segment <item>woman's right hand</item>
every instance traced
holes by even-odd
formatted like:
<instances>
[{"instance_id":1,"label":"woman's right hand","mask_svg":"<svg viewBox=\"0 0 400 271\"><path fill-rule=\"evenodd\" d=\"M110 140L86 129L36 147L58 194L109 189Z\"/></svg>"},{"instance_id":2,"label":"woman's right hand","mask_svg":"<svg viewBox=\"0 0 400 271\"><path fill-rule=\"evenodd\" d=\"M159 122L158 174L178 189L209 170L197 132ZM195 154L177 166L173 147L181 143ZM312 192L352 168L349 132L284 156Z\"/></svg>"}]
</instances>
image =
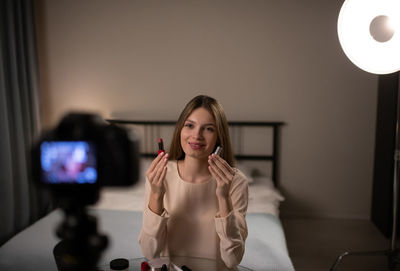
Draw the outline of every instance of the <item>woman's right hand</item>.
<instances>
[{"instance_id":1,"label":"woman's right hand","mask_svg":"<svg viewBox=\"0 0 400 271\"><path fill-rule=\"evenodd\" d=\"M151 190L151 197L156 197L161 198L163 197L165 192L164 181L165 175L166 177L167 167L166 167L168 160L168 154L161 152L153 161L146 172L146 176L150 184Z\"/></svg>"}]
</instances>

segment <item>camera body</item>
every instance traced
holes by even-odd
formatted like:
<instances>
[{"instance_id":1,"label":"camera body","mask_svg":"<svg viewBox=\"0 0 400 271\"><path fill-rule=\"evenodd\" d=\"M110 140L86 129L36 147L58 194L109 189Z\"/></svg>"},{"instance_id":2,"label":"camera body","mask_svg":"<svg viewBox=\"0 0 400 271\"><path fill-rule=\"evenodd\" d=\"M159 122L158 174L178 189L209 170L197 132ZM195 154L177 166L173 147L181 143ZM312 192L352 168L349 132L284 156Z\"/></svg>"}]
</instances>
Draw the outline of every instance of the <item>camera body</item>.
<instances>
[{"instance_id":1,"label":"camera body","mask_svg":"<svg viewBox=\"0 0 400 271\"><path fill-rule=\"evenodd\" d=\"M35 182L51 190L55 198L61 201L68 201L78 205L94 204L98 199L100 188L106 186L126 186L133 185L139 178L139 141L135 134L121 127L109 124L98 115L89 113L69 113L63 118L55 129L43 133L32 149L32 172Z\"/></svg>"}]
</instances>

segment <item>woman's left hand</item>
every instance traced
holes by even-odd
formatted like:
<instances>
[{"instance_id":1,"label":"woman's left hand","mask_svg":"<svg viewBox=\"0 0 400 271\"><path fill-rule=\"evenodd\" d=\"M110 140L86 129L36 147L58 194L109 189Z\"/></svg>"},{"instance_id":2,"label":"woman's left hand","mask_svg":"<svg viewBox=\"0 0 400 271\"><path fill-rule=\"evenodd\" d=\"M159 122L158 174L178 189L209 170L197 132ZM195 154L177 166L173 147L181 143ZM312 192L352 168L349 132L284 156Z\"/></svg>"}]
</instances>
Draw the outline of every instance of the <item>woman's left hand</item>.
<instances>
[{"instance_id":1,"label":"woman's left hand","mask_svg":"<svg viewBox=\"0 0 400 271\"><path fill-rule=\"evenodd\" d=\"M227 199L229 196L230 187L236 172L234 168L233 168L223 159L219 155L213 154L208 157L209 170L212 175L217 181L217 186L216 193L217 197L222 197Z\"/></svg>"}]
</instances>

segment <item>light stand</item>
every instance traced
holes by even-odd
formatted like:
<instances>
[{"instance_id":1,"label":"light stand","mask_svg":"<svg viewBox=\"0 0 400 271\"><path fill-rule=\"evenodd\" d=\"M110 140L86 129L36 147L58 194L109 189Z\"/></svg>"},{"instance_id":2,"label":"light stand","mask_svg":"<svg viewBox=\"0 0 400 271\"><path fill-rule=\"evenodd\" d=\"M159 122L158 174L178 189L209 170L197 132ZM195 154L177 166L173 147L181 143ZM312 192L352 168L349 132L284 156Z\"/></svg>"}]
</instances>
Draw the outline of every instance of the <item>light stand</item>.
<instances>
[{"instance_id":1,"label":"light stand","mask_svg":"<svg viewBox=\"0 0 400 271\"><path fill-rule=\"evenodd\" d=\"M400 150L399 138L400 116L400 88L397 93L397 112L396 116L395 137L394 165L393 182L393 213L392 234L390 242L390 246L388 250L376 251L345 252L338 257L332 266L330 270L333 271L337 269L341 262L345 257L352 256L384 256L388 257L388 264L389 270L395 270L396 264L400 263L400 259L399 257L400 251L397 247L397 226L398 214L399 192L399 172Z\"/></svg>"},{"instance_id":2,"label":"light stand","mask_svg":"<svg viewBox=\"0 0 400 271\"><path fill-rule=\"evenodd\" d=\"M345 0L340 11L338 21L338 37L343 50L347 57L358 67L368 72L376 74L387 74L399 71L400 67L400 1L396 0ZM397 227L399 195L399 173L400 151L399 135L400 119L400 89L398 89L397 96L394 161L393 186L393 213L392 234L389 249L381 251L345 252L338 257L330 270L335 271L344 258L350 256L386 256L388 259L389 270L393 270L400 261L399 254L399 250L396 245L397 239Z\"/></svg>"}]
</instances>

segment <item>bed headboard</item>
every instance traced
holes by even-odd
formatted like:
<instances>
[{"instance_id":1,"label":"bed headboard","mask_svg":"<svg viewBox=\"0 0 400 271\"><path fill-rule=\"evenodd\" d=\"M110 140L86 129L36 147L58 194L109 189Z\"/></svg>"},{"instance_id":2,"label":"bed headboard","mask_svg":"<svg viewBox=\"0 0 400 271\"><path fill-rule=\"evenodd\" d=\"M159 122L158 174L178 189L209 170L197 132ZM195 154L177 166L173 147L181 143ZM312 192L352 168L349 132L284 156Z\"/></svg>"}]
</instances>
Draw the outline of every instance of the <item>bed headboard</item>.
<instances>
[{"instance_id":1,"label":"bed headboard","mask_svg":"<svg viewBox=\"0 0 400 271\"><path fill-rule=\"evenodd\" d=\"M228 121L230 129L231 139L235 155L235 157L238 161L243 160L267 161L272 163L271 170L271 177L276 187L278 186L279 180L280 138L280 127L286 123L279 121L260 122L246 121ZM124 120L118 119L108 119L108 123L125 126L131 126L141 134L142 143L141 146L141 157L149 158L153 158L156 151L156 142L159 137L163 137L165 142L172 138L172 132L176 123L175 121ZM270 146L267 151L247 147L251 141L258 140L262 137L262 142ZM254 139L254 135L259 139Z\"/></svg>"}]
</instances>

